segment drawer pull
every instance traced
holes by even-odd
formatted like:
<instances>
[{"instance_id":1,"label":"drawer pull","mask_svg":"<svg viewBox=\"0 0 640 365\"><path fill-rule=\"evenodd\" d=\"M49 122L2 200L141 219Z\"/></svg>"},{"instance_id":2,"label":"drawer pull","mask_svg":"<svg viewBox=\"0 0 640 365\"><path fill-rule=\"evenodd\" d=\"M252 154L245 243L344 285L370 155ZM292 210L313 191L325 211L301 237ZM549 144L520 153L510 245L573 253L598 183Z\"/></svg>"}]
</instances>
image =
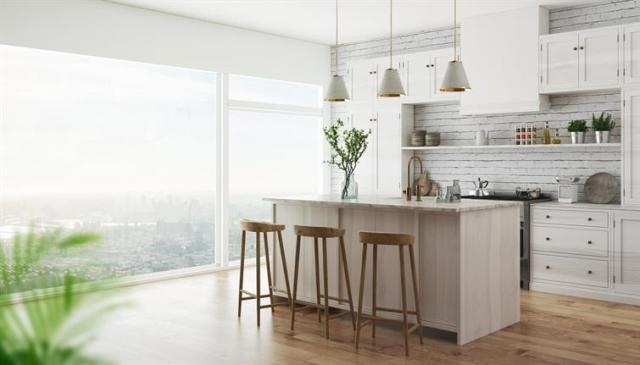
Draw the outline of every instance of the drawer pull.
<instances>
[{"instance_id":1,"label":"drawer pull","mask_svg":"<svg viewBox=\"0 0 640 365\"><path fill-rule=\"evenodd\" d=\"M550 241L550 237L546 237L546 241Z\"/></svg>"},{"instance_id":2,"label":"drawer pull","mask_svg":"<svg viewBox=\"0 0 640 365\"><path fill-rule=\"evenodd\" d=\"M550 219L551 218L550 215L546 215L546 219Z\"/></svg>"},{"instance_id":3,"label":"drawer pull","mask_svg":"<svg viewBox=\"0 0 640 365\"><path fill-rule=\"evenodd\" d=\"M588 270L588 274L592 274L593 273L592 270Z\"/></svg>"},{"instance_id":4,"label":"drawer pull","mask_svg":"<svg viewBox=\"0 0 640 365\"><path fill-rule=\"evenodd\" d=\"M588 242L589 246L590 245L593 243L590 239Z\"/></svg>"},{"instance_id":5,"label":"drawer pull","mask_svg":"<svg viewBox=\"0 0 640 365\"><path fill-rule=\"evenodd\" d=\"M590 216L588 219L588 221L592 221L593 220Z\"/></svg>"},{"instance_id":6,"label":"drawer pull","mask_svg":"<svg viewBox=\"0 0 640 365\"><path fill-rule=\"evenodd\" d=\"M547 264L546 269L550 269L550 266L548 265Z\"/></svg>"}]
</instances>

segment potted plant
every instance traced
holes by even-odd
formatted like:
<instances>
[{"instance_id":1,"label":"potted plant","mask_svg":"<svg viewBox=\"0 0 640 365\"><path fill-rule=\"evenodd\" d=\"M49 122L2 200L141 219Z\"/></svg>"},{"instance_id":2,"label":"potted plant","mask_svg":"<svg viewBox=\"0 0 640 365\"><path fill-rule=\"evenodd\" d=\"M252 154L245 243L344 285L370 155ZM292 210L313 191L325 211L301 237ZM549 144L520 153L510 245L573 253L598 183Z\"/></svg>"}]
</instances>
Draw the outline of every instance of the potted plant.
<instances>
[{"instance_id":1,"label":"potted plant","mask_svg":"<svg viewBox=\"0 0 640 365\"><path fill-rule=\"evenodd\" d=\"M341 199L356 199L358 193L354 173L360 159L366 150L368 145L368 138L371 134L371 130L366 131L362 129L352 128L343 130L344 124L341 119L337 119L332 125L323 128L325 138L331 148L331 157L326 163L333 165L340 169L344 174L344 179L341 184Z\"/></svg>"},{"instance_id":2,"label":"potted plant","mask_svg":"<svg viewBox=\"0 0 640 365\"><path fill-rule=\"evenodd\" d=\"M587 130L586 120L572 120L568 126L569 133L570 131L572 144L580 144L584 143L584 135Z\"/></svg>"},{"instance_id":3,"label":"potted plant","mask_svg":"<svg viewBox=\"0 0 640 365\"><path fill-rule=\"evenodd\" d=\"M615 126L615 122L612 121L612 115L607 112L606 117L603 111L600 116L596 118L595 114L592 114L592 127L596 134L596 142L600 144L601 143L609 143L609 136L610 132Z\"/></svg>"}]
</instances>

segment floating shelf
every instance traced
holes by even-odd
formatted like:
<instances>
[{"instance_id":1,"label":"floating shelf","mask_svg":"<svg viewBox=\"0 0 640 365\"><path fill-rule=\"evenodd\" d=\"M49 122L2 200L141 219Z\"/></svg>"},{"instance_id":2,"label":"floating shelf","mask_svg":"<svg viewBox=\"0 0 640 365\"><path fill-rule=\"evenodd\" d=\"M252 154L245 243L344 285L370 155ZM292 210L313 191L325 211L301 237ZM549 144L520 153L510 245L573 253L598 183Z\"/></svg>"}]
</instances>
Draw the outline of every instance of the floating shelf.
<instances>
[{"instance_id":1,"label":"floating shelf","mask_svg":"<svg viewBox=\"0 0 640 365\"><path fill-rule=\"evenodd\" d=\"M588 143L584 144L553 144L547 145L543 144L529 145L499 145L467 146L414 146L402 147L402 150L410 151L437 150L460 149L537 149L569 148L621 148L621 143L608 143L604 144Z\"/></svg>"}]
</instances>

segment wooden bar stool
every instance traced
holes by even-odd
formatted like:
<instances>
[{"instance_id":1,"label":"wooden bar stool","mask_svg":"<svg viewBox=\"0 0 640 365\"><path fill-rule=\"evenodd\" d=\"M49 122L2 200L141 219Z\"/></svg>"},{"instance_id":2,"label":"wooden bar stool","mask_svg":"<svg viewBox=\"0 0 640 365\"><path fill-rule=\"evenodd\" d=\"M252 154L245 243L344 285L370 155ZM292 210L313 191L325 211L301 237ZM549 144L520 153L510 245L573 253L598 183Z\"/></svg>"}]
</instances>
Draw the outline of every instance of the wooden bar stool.
<instances>
[{"instance_id":1,"label":"wooden bar stool","mask_svg":"<svg viewBox=\"0 0 640 365\"><path fill-rule=\"evenodd\" d=\"M268 233L274 232L277 233L278 243L280 250L288 299L291 303L291 294L283 242L281 232L285 229L285 225L279 225L266 222L262 222L247 220L241 220L242 231L241 248L240 278L239 283L238 312L238 317L241 316L242 301L255 299L257 303L257 325L260 326L260 311L264 308L271 308L272 313L275 306L284 305L289 305L289 303L274 303L273 294L273 288L269 256L268 239ZM256 232L256 294L243 289L246 238L246 232ZM266 261L268 285L269 294L261 294L261 290L260 286L261 280L260 260L261 254L260 250L261 232L264 238L264 245ZM261 305L261 298L270 297L270 304L265 305Z\"/></svg>"},{"instance_id":2,"label":"wooden bar stool","mask_svg":"<svg viewBox=\"0 0 640 365\"><path fill-rule=\"evenodd\" d=\"M418 329L420 337L420 343L423 344L423 337L421 327L421 320L418 288L417 284L415 262L415 258L413 246L414 242L414 236L407 234L379 233L370 232L360 232L359 237L363 245L358 307L355 346L357 350L359 345L360 329L371 322L372 326L372 337L375 337L375 321L378 319L386 319L376 316L377 310L402 314L402 319L404 338L405 355L409 356L408 338L409 334ZM378 245L385 245L398 246L400 267L402 310L392 308L378 307L376 305L377 265L377 253ZM362 319L363 296L365 280L365 274L367 255L367 245L373 244L373 267L372 274L373 278L372 283L373 287L372 310L372 314L370 318L363 322ZM416 311L407 311L406 294L404 246L408 246L410 258L411 273ZM409 328L407 318L408 314L416 315L417 324Z\"/></svg>"},{"instance_id":3,"label":"wooden bar stool","mask_svg":"<svg viewBox=\"0 0 640 365\"><path fill-rule=\"evenodd\" d=\"M293 299L291 302L291 330L295 330L294 329L299 268L300 246L302 237L312 237L314 241L315 265L316 287L316 304L309 305L316 308L318 313L318 321L321 321L320 309L324 309L324 330L325 338L329 339L329 320L350 313L352 318L352 324L355 331L356 326L350 285L349 272L347 264L344 236L345 230L336 228L325 227L303 226L295 225L294 230L297 237L296 243L293 291ZM327 254L327 238L339 238L340 260L342 261L348 297L347 301L349 305L350 311L329 316L329 299L335 300L341 302L345 302L345 299L329 296L328 283ZM323 293L320 292L320 287L319 253L318 240L322 238L323 264ZM324 304L321 304L321 298L324 298Z\"/></svg>"}]
</instances>

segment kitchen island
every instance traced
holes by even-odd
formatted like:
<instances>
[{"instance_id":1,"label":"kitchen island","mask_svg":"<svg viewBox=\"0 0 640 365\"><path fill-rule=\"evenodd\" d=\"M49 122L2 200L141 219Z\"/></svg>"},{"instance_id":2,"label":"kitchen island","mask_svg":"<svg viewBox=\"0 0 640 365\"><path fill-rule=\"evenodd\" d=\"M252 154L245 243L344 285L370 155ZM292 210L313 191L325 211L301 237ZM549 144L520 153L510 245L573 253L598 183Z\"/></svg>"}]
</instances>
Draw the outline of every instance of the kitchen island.
<instances>
[{"instance_id":1,"label":"kitchen island","mask_svg":"<svg viewBox=\"0 0 640 365\"><path fill-rule=\"evenodd\" d=\"M429 198L423 202L407 201L398 197L362 196L355 200L342 200L335 195L292 196L264 198L273 204L273 218L275 223L287 225L284 234L288 272L293 273L295 245L294 224L338 227L346 229L347 258L352 290L357 293L360 275L362 246L358 238L358 231L372 231L413 234L416 238L416 256L423 326L457 333L457 343L461 345L506 327L520 320L519 278L519 206L517 202L465 200L454 203L441 203ZM377 302L379 306L401 308L400 277L397 248L380 247L378 254L378 285ZM316 302L313 244L302 241L298 300ZM338 253L338 245L330 242L327 247L328 263L329 296L347 298ZM364 295L364 313L370 313L371 297L371 265L369 260ZM274 285L278 294L286 296L283 269L278 269L275 274ZM346 309L346 302L330 301L331 306ZM409 290L407 303L413 303L413 293ZM391 317L400 315L393 313L384 314ZM279 264L272 267L282 268Z\"/></svg>"}]
</instances>

